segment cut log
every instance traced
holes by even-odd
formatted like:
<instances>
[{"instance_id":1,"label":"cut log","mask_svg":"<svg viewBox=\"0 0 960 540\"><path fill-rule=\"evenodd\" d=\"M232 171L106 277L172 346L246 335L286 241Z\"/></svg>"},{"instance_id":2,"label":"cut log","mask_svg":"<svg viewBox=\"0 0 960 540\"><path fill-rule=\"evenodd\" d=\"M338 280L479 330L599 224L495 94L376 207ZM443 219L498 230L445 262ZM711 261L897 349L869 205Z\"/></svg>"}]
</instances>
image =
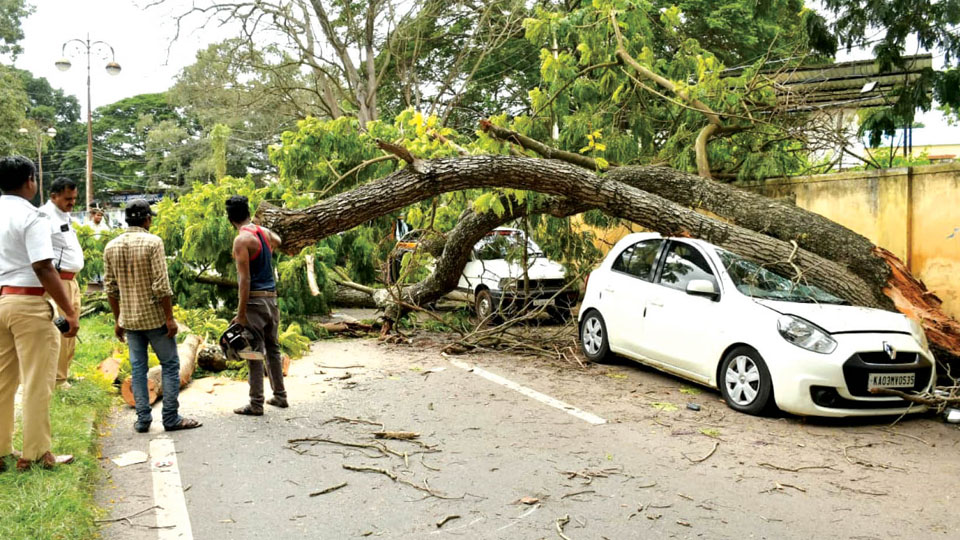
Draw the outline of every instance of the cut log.
<instances>
[{"instance_id":1,"label":"cut log","mask_svg":"<svg viewBox=\"0 0 960 540\"><path fill-rule=\"evenodd\" d=\"M160 366L156 366L147 371L147 382L149 401L151 405L159 399L160 395L159 390L161 386L161 370ZM132 376L125 378L121 386L121 395L125 402L131 407L135 407L135 401L132 389Z\"/></svg>"},{"instance_id":2,"label":"cut log","mask_svg":"<svg viewBox=\"0 0 960 540\"><path fill-rule=\"evenodd\" d=\"M207 371L214 372L219 372L227 369L227 360L219 346L210 344L204 344L199 349L197 355L197 363L199 367Z\"/></svg>"},{"instance_id":3,"label":"cut log","mask_svg":"<svg viewBox=\"0 0 960 540\"><path fill-rule=\"evenodd\" d=\"M285 378L288 374L291 361L290 357L286 354L282 354L282 373Z\"/></svg>"},{"instance_id":4,"label":"cut log","mask_svg":"<svg viewBox=\"0 0 960 540\"><path fill-rule=\"evenodd\" d=\"M188 335L178 347L178 356L180 360L180 369L179 373L180 385L181 389L190 382L197 365L197 356L202 340L198 335Z\"/></svg>"},{"instance_id":5,"label":"cut log","mask_svg":"<svg viewBox=\"0 0 960 540\"><path fill-rule=\"evenodd\" d=\"M111 383L115 383L119 373L121 362L120 358L110 357L103 361L97 366L97 370L105 379Z\"/></svg>"}]
</instances>

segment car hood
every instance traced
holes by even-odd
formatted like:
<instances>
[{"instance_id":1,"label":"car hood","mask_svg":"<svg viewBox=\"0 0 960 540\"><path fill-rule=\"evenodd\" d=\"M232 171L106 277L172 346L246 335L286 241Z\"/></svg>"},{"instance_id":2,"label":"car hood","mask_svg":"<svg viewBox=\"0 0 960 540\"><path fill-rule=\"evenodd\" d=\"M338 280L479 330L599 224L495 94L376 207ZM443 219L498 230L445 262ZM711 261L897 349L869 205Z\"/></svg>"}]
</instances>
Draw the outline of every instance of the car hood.
<instances>
[{"instance_id":1,"label":"car hood","mask_svg":"<svg viewBox=\"0 0 960 540\"><path fill-rule=\"evenodd\" d=\"M885 332L912 333L912 328L908 319L901 314L870 308L829 304L813 304L754 299L758 303L783 314L795 315L811 322L831 333L854 332Z\"/></svg>"},{"instance_id":2,"label":"car hood","mask_svg":"<svg viewBox=\"0 0 960 540\"><path fill-rule=\"evenodd\" d=\"M538 257L529 261L530 266L527 272L528 277L533 280L546 279L559 279L565 276L565 268L560 264L549 260L544 257ZM519 263L510 263L502 259L484 261L483 267L485 272L488 276L492 275L498 278L510 277L515 278L522 278L523 274L523 265Z\"/></svg>"}]
</instances>

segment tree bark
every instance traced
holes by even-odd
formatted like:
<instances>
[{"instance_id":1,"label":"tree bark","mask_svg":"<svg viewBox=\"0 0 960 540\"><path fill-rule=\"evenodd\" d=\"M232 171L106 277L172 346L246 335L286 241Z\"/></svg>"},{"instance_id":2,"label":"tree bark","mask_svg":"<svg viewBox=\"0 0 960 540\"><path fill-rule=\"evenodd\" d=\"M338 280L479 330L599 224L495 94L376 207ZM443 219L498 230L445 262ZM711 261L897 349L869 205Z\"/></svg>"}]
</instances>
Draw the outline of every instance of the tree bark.
<instances>
[{"instance_id":1,"label":"tree bark","mask_svg":"<svg viewBox=\"0 0 960 540\"><path fill-rule=\"evenodd\" d=\"M263 202L256 212L261 222L283 236L285 250L297 251L328 235L354 227L386 213L444 192L483 187L505 187L537 191L565 198L587 208L598 208L610 215L626 219L666 235L697 237L731 250L790 277L803 279L857 305L889 309L892 303L887 290L900 291L904 283L879 278L882 272L859 276L850 266L811 251L817 249L829 254L846 245L863 245L863 237L827 220L821 223L825 236L819 240L806 242L808 249L799 246L808 229L782 239L732 223L722 222L611 177L600 177L590 171L555 160L504 156L471 156L412 162L411 166L300 211L284 210ZM749 215L769 223L801 223L811 213L755 195L741 197L746 205L737 215ZM943 315L950 323L940 335L930 336L939 346L955 355L960 355L960 325ZM869 257L879 258L876 248L867 242L870 247L856 253L855 260L869 261ZM671 170L660 168L664 177ZM674 192L675 198L683 198L683 194ZM701 210L714 211L705 205ZM470 249L472 243L460 248Z\"/></svg>"}]
</instances>

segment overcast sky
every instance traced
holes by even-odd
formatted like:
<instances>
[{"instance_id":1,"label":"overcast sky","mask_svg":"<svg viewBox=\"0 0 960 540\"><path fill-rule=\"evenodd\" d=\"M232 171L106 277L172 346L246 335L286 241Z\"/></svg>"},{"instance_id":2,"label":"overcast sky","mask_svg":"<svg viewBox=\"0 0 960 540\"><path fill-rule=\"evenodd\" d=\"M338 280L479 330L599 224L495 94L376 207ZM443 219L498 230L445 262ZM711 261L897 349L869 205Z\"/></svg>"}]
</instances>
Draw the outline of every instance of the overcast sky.
<instances>
[{"instance_id":1,"label":"overcast sky","mask_svg":"<svg viewBox=\"0 0 960 540\"><path fill-rule=\"evenodd\" d=\"M86 112L86 59L75 54L71 60L74 66L66 72L60 72L53 63L62 56L61 47L65 41L75 38L85 39L88 32L91 39L105 41L114 47L117 62L122 66L122 74L112 77L103 70L108 59L91 58L92 88L92 107L96 108L136 94L166 91L182 68L194 62L196 52L210 44L235 35L229 28L219 28L213 25L205 29L197 29L201 19L195 17L187 20L177 41L170 43L176 31L173 16L185 10L192 0L168 0L164 5L145 10L140 7L148 4L150 0L32 0L36 7L35 13L23 22L25 37L22 43L25 51L14 64L48 79L51 85L77 97ZM945 119L937 110L917 116L927 127L947 131ZM856 50L849 53L840 51L837 61L865 59L872 56L870 51ZM934 68L942 68L942 57L935 54ZM67 51L78 52L74 46Z\"/></svg>"},{"instance_id":2,"label":"overcast sky","mask_svg":"<svg viewBox=\"0 0 960 540\"><path fill-rule=\"evenodd\" d=\"M232 33L224 29L196 29L201 19L191 19L177 41L170 44L176 30L172 15L177 12L172 7L160 6L144 10L138 7L149 3L143 0L31 0L37 9L23 24L25 38L22 43L25 52L16 60L15 65L47 79L51 85L77 97L86 112L86 58L77 54L70 58L74 66L66 72L60 72L53 63L62 56L61 47L65 41L76 38L85 39L88 33L92 41L104 41L112 46L123 72L117 76L110 76L104 69L108 60L91 56L92 92L91 101L94 109L130 96L167 90L180 70L194 61L196 52L211 43L230 37ZM190 1L172 0L168 4L182 8ZM79 52L75 47L69 47L67 51Z\"/></svg>"}]
</instances>

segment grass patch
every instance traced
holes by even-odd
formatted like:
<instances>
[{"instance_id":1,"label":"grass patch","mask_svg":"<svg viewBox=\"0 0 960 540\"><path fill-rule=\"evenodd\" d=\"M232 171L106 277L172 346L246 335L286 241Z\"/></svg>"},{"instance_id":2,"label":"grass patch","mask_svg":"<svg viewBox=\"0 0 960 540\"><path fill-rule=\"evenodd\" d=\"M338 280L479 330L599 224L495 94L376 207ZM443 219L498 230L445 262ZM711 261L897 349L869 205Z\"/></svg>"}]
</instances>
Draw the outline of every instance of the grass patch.
<instances>
[{"instance_id":1,"label":"grass patch","mask_svg":"<svg viewBox=\"0 0 960 540\"><path fill-rule=\"evenodd\" d=\"M76 458L76 463L48 471L36 467L25 473L16 472L14 460L7 459L7 471L0 475L0 538L33 540L94 538L99 534L95 522L100 512L94 503L93 495L99 476L98 425L110 408L116 392L96 371L97 364L109 355L114 347L112 318L106 315L83 318L75 360L71 368L72 377L79 378L68 391L56 390L51 402L51 421L54 453L72 453ZM20 447L19 421L14 446Z\"/></svg>"}]
</instances>

